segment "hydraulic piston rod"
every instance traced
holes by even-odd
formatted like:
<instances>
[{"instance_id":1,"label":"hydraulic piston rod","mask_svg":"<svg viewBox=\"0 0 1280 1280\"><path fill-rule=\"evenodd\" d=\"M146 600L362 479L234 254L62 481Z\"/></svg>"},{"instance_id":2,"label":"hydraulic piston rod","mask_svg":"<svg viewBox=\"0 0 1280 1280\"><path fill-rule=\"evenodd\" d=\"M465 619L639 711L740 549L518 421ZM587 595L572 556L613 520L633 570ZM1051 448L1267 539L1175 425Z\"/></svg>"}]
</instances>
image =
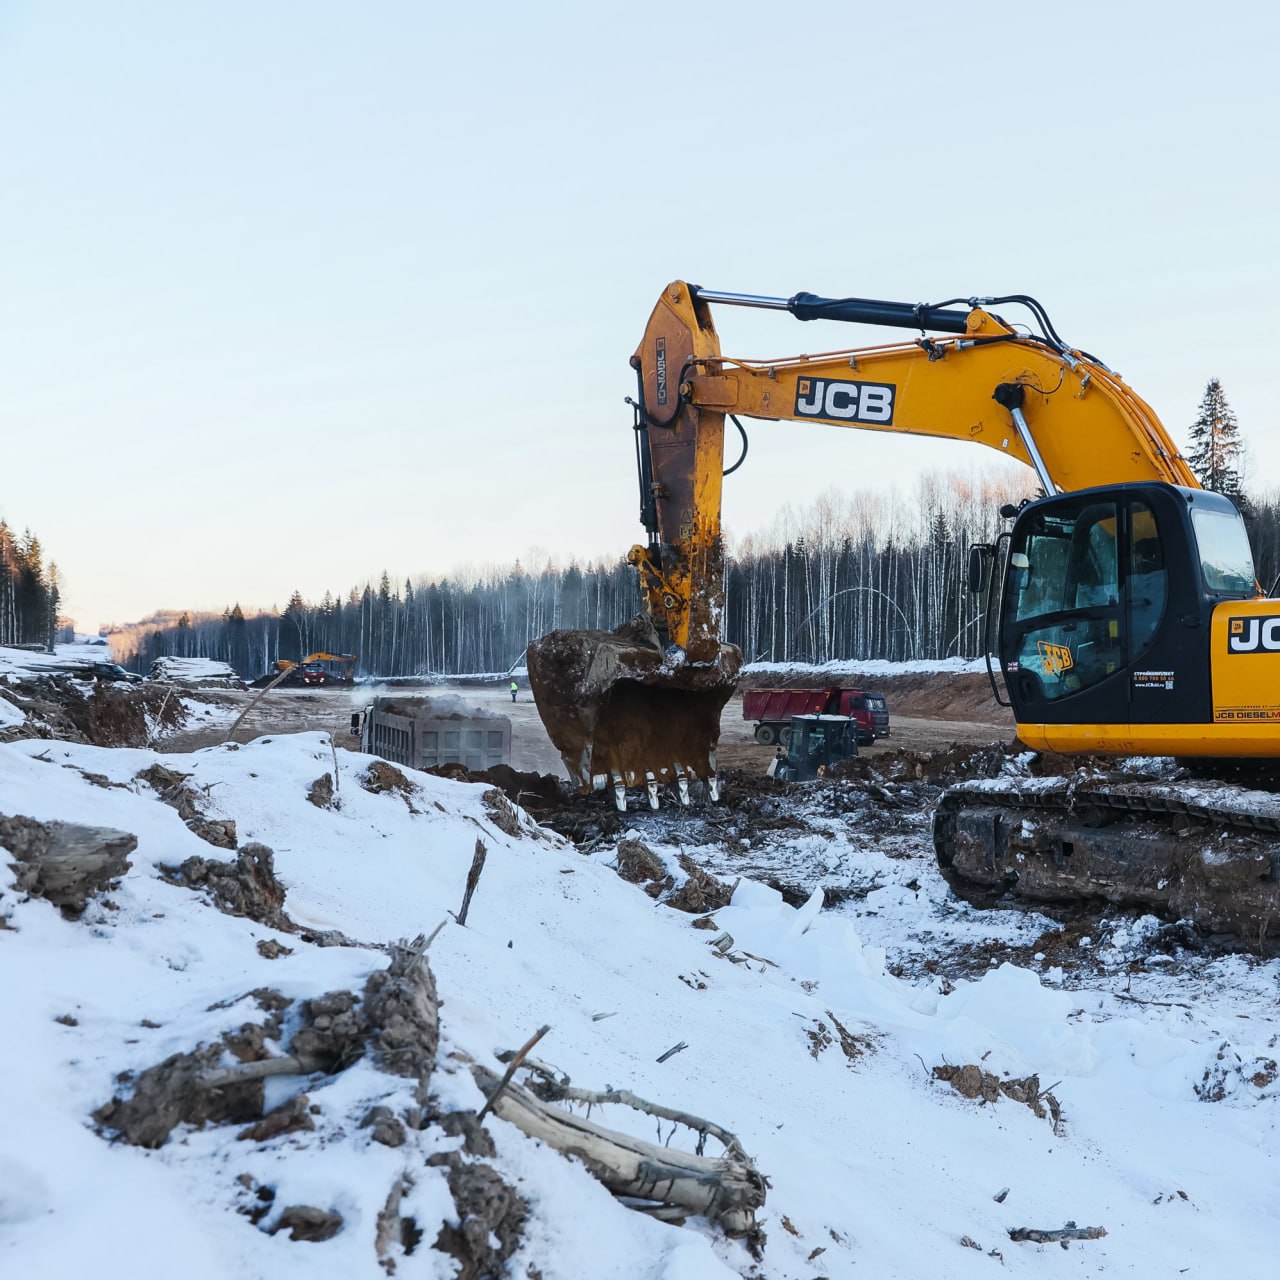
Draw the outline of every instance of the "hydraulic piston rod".
<instances>
[{"instance_id":1,"label":"hydraulic piston rod","mask_svg":"<svg viewBox=\"0 0 1280 1280\"><path fill-rule=\"evenodd\" d=\"M711 291L698 287L692 291L702 301L736 306L789 311L799 320L828 319L846 322L965 334L970 312L913 304L858 298L831 299L804 292L785 298Z\"/></svg>"}]
</instances>

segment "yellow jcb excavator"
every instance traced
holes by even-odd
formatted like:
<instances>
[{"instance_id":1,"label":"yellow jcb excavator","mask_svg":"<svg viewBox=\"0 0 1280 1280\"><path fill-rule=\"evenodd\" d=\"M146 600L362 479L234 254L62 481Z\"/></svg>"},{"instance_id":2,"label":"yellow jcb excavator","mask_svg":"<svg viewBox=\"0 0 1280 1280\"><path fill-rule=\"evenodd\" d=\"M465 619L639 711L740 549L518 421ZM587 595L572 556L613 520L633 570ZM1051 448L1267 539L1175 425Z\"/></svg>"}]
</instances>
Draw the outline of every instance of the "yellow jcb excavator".
<instances>
[{"instance_id":1,"label":"yellow jcb excavator","mask_svg":"<svg viewBox=\"0 0 1280 1280\"><path fill-rule=\"evenodd\" d=\"M998 625L989 667L1009 696L1023 744L1042 751L1187 757L1215 770L1245 760L1273 775L1280 752L1280 604L1259 588L1244 523L1230 500L1202 489L1152 409L1102 361L1063 342L1040 304L1024 294L921 305L800 294L785 298L713 292L677 280L663 291L632 361L637 377L634 424L646 542L628 554L640 575L648 614L613 632L554 632L529 646L530 681L541 716L569 771L584 788L643 786L703 779L714 788L720 711L733 689L742 654L722 641L723 557L720 528L722 475L725 422L739 415L973 441L1033 467L1044 496L1004 515L1014 522L994 547L974 549L970 585L988 584L988 609ZM1244 829L1280 837L1280 802L1232 790L1189 800L1187 788L1101 782L1083 805L1077 778L1061 786L973 785L948 792L934 825L943 874L970 895L1078 896L1083 890L1124 901L1194 915L1215 884L1236 905L1201 911L1205 927L1280 934L1280 852L1244 853L1228 872L1180 833L1200 823L1225 839ZM711 316L712 304L782 310L801 320L835 320L917 330L913 341L764 361L722 356ZM996 309L1025 307L1034 327L1014 328Z\"/></svg>"},{"instance_id":2,"label":"yellow jcb excavator","mask_svg":"<svg viewBox=\"0 0 1280 1280\"><path fill-rule=\"evenodd\" d=\"M280 679L296 676L304 686L320 686L330 683L349 684L353 682L357 655L316 652L296 661L281 659L275 663L276 670L281 673Z\"/></svg>"}]
</instances>

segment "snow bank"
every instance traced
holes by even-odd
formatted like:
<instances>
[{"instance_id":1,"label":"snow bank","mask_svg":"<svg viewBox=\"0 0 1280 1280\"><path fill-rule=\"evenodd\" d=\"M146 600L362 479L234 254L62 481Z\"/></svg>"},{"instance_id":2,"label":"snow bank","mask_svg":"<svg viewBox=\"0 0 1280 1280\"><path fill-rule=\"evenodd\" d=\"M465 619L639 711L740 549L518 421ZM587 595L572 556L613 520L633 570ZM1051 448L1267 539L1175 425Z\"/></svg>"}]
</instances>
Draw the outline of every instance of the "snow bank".
<instances>
[{"instance_id":1,"label":"snow bank","mask_svg":"<svg viewBox=\"0 0 1280 1280\"><path fill-rule=\"evenodd\" d=\"M0 646L0 677L27 677L33 674L64 672L68 664L68 658L61 653L52 654L36 651ZM102 660L102 649L97 651L97 660Z\"/></svg>"},{"instance_id":2,"label":"snow bank","mask_svg":"<svg viewBox=\"0 0 1280 1280\"><path fill-rule=\"evenodd\" d=\"M0 1095L0 1252L13 1275L108 1278L181 1273L184 1277L385 1280L372 1249L373 1221L400 1168L416 1170L412 1204L426 1235L402 1274L451 1277L455 1264L429 1246L450 1203L426 1155L458 1145L430 1128L399 1150L373 1143L358 1122L371 1104L406 1106L403 1083L361 1064L332 1078L301 1082L317 1112L317 1133L238 1142L235 1126L180 1131L152 1153L109 1143L93 1132L89 1114L123 1087L118 1079L240 1026L254 1008L246 993L270 986L295 999L359 985L386 960L374 947L446 924L429 954L443 1004L440 1064L431 1086L443 1109L481 1103L460 1054L499 1070L496 1054L551 1024L537 1055L584 1088L619 1087L714 1120L737 1133L770 1182L762 1263L697 1220L679 1228L621 1208L582 1168L493 1119L497 1169L529 1199L531 1215L512 1276L535 1266L546 1280L852 1277L993 1276L995 1248L1011 1271L1042 1278L1104 1273L1265 1275L1273 1268L1277 1108L1260 1062L1280 1032L1270 975L1250 980L1273 993L1243 1020L1203 989L1185 1006L1126 1003L1104 991L1063 991L1010 964L970 981L908 981L891 973L882 936L927 929L931 911L953 910L939 884L887 883L863 902L827 911L820 891L794 909L773 889L744 878L709 931L618 878L606 848L587 856L523 819L516 835L496 828L482 788L414 774L412 795L372 794L358 784L371 758L337 750L337 808L308 803L311 782L336 766L327 736L301 733L177 756L34 741L0 746L0 812L120 827L139 837L130 874L77 922L15 892L13 872L0 860L0 1019L9 1045ZM211 817L235 820L240 840L270 845L294 921L369 945L322 947L214 909L198 894L165 882L159 868L193 855L219 859L137 775L156 762L186 774ZM1060 1129L1009 1099L982 1106L930 1077L944 1061L1017 1077L1037 1071L1065 1108ZM276 1201L337 1207L345 1229L324 1244L294 1243L248 1221L239 1174L276 1189ZM1009 1227L1060 1228L1067 1219L1108 1228L1107 1238L1063 1250L1010 1244ZM465 929L452 922L479 836L490 851ZM592 1118L653 1139L653 1127L602 1108ZM257 951L268 940L293 949L274 961Z\"/></svg>"},{"instance_id":3,"label":"snow bank","mask_svg":"<svg viewBox=\"0 0 1280 1280\"><path fill-rule=\"evenodd\" d=\"M16 726L23 723L25 719L25 714L9 700L0 694L0 730Z\"/></svg>"},{"instance_id":4,"label":"snow bank","mask_svg":"<svg viewBox=\"0 0 1280 1280\"><path fill-rule=\"evenodd\" d=\"M966 674L985 674L987 667L984 659L949 658L938 660L920 660L905 662L891 662L880 660L834 660L823 664L756 662L745 664L741 670L744 675L765 675L779 677L810 677L820 683L824 677L863 677L882 678L909 675Z\"/></svg>"}]
</instances>

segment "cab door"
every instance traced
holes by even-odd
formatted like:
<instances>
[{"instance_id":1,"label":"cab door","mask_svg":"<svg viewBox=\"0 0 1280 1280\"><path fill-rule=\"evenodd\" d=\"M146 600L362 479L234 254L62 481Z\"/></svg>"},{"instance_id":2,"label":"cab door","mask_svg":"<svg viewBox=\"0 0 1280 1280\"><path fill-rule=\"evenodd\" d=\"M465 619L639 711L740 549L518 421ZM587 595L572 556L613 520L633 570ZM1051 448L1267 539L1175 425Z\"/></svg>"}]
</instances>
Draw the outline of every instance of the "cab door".
<instances>
[{"instance_id":1,"label":"cab door","mask_svg":"<svg viewBox=\"0 0 1280 1280\"><path fill-rule=\"evenodd\" d=\"M1002 611L1001 657L1017 719L1028 722L1123 723L1128 718L1127 659L1127 622L1122 590L1123 505L1114 494L1083 493L1036 504L1024 511L1013 531Z\"/></svg>"}]
</instances>

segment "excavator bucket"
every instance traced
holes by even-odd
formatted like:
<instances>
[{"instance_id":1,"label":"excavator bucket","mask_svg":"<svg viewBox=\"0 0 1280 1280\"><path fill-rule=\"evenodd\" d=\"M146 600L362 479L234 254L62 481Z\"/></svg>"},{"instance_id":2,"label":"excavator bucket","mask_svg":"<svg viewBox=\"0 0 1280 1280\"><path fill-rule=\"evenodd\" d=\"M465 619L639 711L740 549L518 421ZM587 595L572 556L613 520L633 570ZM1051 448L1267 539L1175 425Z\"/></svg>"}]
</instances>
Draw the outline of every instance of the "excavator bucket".
<instances>
[{"instance_id":1,"label":"excavator bucket","mask_svg":"<svg viewBox=\"0 0 1280 1280\"><path fill-rule=\"evenodd\" d=\"M527 659L530 684L541 719L570 774L583 790L613 787L619 808L625 808L625 788L646 787L651 806L656 807L659 786L674 785L681 801L687 804L690 779L706 780L714 794L721 711L734 689L742 658L737 646L722 645L713 663L690 663L679 650L666 653L651 623L642 616L613 631L557 630L530 644Z\"/></svg>"}]
</instances>

